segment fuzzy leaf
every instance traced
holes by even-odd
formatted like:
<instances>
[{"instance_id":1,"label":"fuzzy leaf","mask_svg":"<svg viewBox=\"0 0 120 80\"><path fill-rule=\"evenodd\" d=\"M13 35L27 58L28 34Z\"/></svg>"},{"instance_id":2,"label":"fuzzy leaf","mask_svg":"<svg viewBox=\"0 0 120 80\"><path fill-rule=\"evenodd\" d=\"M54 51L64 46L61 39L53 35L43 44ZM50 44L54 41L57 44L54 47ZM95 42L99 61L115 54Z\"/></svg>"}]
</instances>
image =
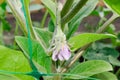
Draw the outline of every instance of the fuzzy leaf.
<instances>
[{"instance_id":1,"label":"fuzzy leaf","mask_svg":"<svg viewBox=\"0 0 120 80\"><path fill-rule=\"evenodd\" d=\"M116 76L112 73L108 72L103 72L105 73L101 73L93 76L101 80L118 80Z\"/></svg>"},{"instance_id":2,"label":"fuzzy leaf","mask_svg":"<svg viewBox=\"0 0 120 80\"><path fill-rule=\"evenodd\" d=\"M0 73L4 73L1 71L5 70L3 71L17 72L28 72L32 71L29 64L27 60L23 54L22 52L13 50L10 49L2 46L0 46ZM14 75L20 79L18 80L35 80L33 78L28 76L22 75ZM4 77L5 76L2 76L0 77ZM10 80L8 79L5 80ZM7 75L6 77L7 79ZM0 79L1 80L1 78Z\"/></svg>"},{"instance_id":3,"label":"fuzzy leaf","mask_svg":"<svg viewBox=\"0 0 120 80\"><path fill-rule=\"evenodd\" d=\"M46 47L47 49L50 45L50 41L52 38L52 33L44 29L35 28L35 30L38 36L42 41L43 45L47 46Z\"/></svg>"},{"instance_id":4,"label":"fuzzy leaf","mask_svg":"<svg viewBox=\"0 0 120 80\"><path fill-rule=\"evenodd\" d=\"M94 42L98 40L109 38L116 38L116 36L109 34L102 34L88 33L82 33L84 34L80 34L71 38L68 40L68 44L70 45L72 51L74 51L80 48L85 45L90 44L88 43Z\"/></svg>"},{"instance_id":5,"label":"fuzzy leaf","mask_svg":"<svg viewBox=\"0 0 120 80\"><path fill-rule=\"evenodd\" d=\"M0 80L21 80L15 76L6 74L0 74Z\"/></svg>"},{"instance_id":6,"label":"fuzzy leaf","mask_svg":"<svg viewBox=\"0 0 120 80\"><path fill-rule=\"evenodd\" d=\"M56 14L56 10L55 6L56 6L54 2L51 0L41 0L42 2L48 10L50 14L53 21L54 23L56 18L55 16Z\"/></svg>"},{"instance_id":7,"label":"fuzzy leaf","mask_svg":"<svg viewBox=\"0 0 120 80\"><path fill-rule=\"evenodd\" d=\"M77 66L70 70L71 75L72 74L74 74L82 76L90 76L104 72L113 70L111 65L108 63L104 61L100 60L89 60L91 61L87 61L80 64L76 65Z\"/></svg>"},{"instance_id":8,"label":"fuzzy leaf","mask_svg":"<svg viewBox=\"0 0 120 80\"><path fill-rule=\"evenodd\" d=\"M90 0L86 3L85 7L84 5L83 7L76 15L71 21L69 27L69 31L67 35L67 39L68 38L73 34L74 34L74 33L78 28L80 24L80 22L81 22L83 18L87 17L94 9L96 6L98 2L98 0ZM91 6L91 4L92 4L92 5Z\"/></svg>"},{"instance_id":9,"label":"fuzzy leaf","mask_svg":"<svg viewBox=\"0 0 120 80\"><path fill-rule=\"evenodd\" d=\"M42 47L37 41L33 40L32 43L32 48L33 58L40 66L44 67L47 71L47 72L51 72L51 60L49 56L47 56L47 54L43 48ZM24 37L16 37L16 39L15 37L16 41L25 54L25 55L29 57L29 53L28 48L29 47L28 43L28 39Z\"/></svg>"}]
</instances>

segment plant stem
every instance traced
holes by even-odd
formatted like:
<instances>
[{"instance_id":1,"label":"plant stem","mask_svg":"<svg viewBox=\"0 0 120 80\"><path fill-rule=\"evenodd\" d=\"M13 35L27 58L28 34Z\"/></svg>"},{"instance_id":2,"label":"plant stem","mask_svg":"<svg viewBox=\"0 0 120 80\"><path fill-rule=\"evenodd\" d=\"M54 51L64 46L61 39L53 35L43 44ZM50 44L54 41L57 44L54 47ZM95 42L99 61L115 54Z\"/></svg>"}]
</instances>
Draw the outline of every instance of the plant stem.
<instances>
[{"instance_id":1,"label":"plant stem","mask_svg":"<svg viewBox=\"0 0 120 80\"><path fill-rule=\"evenodd\" d=\"M16 19L19 23L20 27L22 30L25 36L29 35L28 34L25 23L25 21L22 17L21 19L21 16L17 10L16 11L15 7L11 1L12 0L6 0L6 1L13 13Z\"/></svg>"},{"instance_id":2,"label":"plant stem","mask_svg":"<svg viewBox=\"0 0 120 80\"><path fill-rule=\"evenodd\" d=\"M91 44L92 43L88 44L81 48L81 49L72 59L67 65L68 66L66 66L62 69L61 70L62 73L67 71L67 69L71 67L82 55L85 51ZM110 26L107 26L119 16L115 14L113 14L113 16L99 28L96 32L97 33L101 33L108 27Z\"/></svg>"},{"instance_id":3,"label":"plant stem","mask_svg":"<svg viewBox=\"0 0 120 80\"><path fill-rule=\"evenodd\" d=\"M61 18L63 18L69 11L74 1L75 0L67 0L61 12Z\"/></svg>"},{"instance_id":4,"label":"plant stem","mask_svg":"<svg viewBox=\"0 0 120 80\"><path fill-rule=\"evenodd\" d=\"M64 25L65 25L65 23L69 22L79 11L86 3L88 0L81 0L77 3L79 4L76 4L76 6L64 16L61 20L61 24Z\"/></svg>"},{"instance_id":5,"label":"plant stem","mask_svg":"<svg viewBox=\"0 0 120 80\"><path fill-rule=\"evenodd\" d=\"M41 22L41 27L43 28L45 24L46 19L48 14L48 11L46 11L43 18Z\"/></svg>"},{"instance_id":6,"label":"plant stem","mask_svg":"<svg viewBox=\"0 0 120 80\"><path fill-rule=\"evenodd\" d=\"M26 19L27 17L26 21L27 19L26 25L28 21L28 23L30 30L30 34L33 36L30 36L34 39L36 39L36 37L33 27L30 14L29 5L28 6L26 0L23 0L22 5L23 3L24 13Z\"/></svg>"},{"instance_id":7,"label":"plant stem","mask_svg":"<svg viewBox=\"0 0 120 80\"><path fill-rule=\"evenodd\" d=\"M56 31L59 29L61 29L60 24L60 10L59 12L58 4L59 0L57 0L55 1L56 5ZM60 61L56 61L56 66L55 64L56 68L56 72L59 73L59 72L58 68L59 70ZM61 76L59 75L55 76L54 75L54 80L61 80Z\"/></svg>"},{"instance_id":8,"label":"plant stem","mask_svg":"<svg viewBox=\"0 0 120 80\"><path fill-rule=\"evenodd\" d=\"M3 44L3 26L1 22L0 25L0 44Z\"/></svg>"},{"instance_id":9,"label":"plant stem","mask_svg":"<svg viewBox=\"0 0 120 80\"><path fill-rule=\"evenodd\" d=\"M59 76L55 76L54 79L55 80L61 80L61 76L57 75Z\"/></svg>"},{"instance_id":10,"label":"plant stem","mask_svg":"<svg viewBox=\"0 0 120 80\"><path fill-rule=\"evenodd\" d=\"M96 33L100 33L104 32L110 23L114 21L117 17L120 17L116 14L113 14L113 16L100 27L96 32Z\"/></svg>"}]
</instances>

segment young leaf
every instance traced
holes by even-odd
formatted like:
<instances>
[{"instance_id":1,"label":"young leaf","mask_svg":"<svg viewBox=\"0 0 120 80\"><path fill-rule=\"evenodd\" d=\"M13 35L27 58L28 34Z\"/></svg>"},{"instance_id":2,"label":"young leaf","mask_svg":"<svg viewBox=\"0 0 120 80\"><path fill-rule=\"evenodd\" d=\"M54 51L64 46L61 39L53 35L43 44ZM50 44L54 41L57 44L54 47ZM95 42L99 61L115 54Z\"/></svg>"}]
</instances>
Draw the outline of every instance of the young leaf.
<instances>
[{"instance_id":1,"label":"young leaf","mask_svg":"<svg viewBox=\"0 0 120 80\"><path fill-rule=\"evenodd\" d=\"M56 8L54 7L56 7L55 3L51 0L41 0L42 2L48 10L50 14L53 21L54 23L56 18L56 16L55 18L56 14Z\"/></svg>"},{"instance_id":2,"label":"young leaf","mask_svg":"<svg viewBox=\"0 0 120 80\"><path fill-rule=\"evenodd\" d=\"M63 8L61 12L61 18L62 18L68 13L71 8L74 1L75 0L66 0L66 1Z\"/></svg>"},{"instance_id":3,"label":"young leaf","mask_svg":"<svg viewBox=\"0 0 120 80\"><path fill-rule=\"evenodd\" d=\"M88 0L79 0L77 4L64 16L61 20L62 25L64 25L72 19L80 10L84 5L85 7L85 5Z\"/></svg>"},{"instance_id":4,"label":"young leaf","mask_svg":"<svg viewBox=\"0 0 120 80\"><path fill-rule=\"evenodd\" d=\"M96 6L98 2L98 0L89 0L86 4L86 5L81 8L81 9L76 15L70 22L69 27L69 31L67 35L67 38L70 38L71 35L74 34L74 33L78 28L80 24L80 22L81 22L83 18L87 17L94 9ZM91 4L92 4L92 5L91 6Z\"/></svg>"},{"instance_id":5,"label":"young leaf","mask_svg":"<svg viewBox=\"0 0 120 80\"><path fill-rule=\"evenodd\" d=\"M42 47L37 41L33 40L32 43L32 52L33 50L32 54L33 52L33 58L40 66L44 67L47 71L47 72L51 72L51 59L50 58ZM27 57L29 57L28 54L29 56L28 46L29 48L28 39L24 37L16 37L16 39L15 37L16 41Z\"/></svg>"},{"instance_id":6,"label":"young leaf","mask_svg":"<svg viewBox=\"0 0 120 80\"><path fill-rule=\"evenodd\" d=\"M77 65L77 66L70 70L70 73L73 74L84 76L90 76L104 72L109 71L113 70L112 69L112 66L108 63L104 61L100 60L89 60L91 61L87 61Z\"/></svg>"},{"instance_id":7,"label":"young leaf","mask_svg":"<svg viewBox=\"0 0 120 80\"><path fill-rule=\"evenodd\" d=\"M118 0L104 0L108 7L109 7L114 11L120 15L120 1Z\"/></svg>"},{"instance_id":8,"label":"young leaf","mask_svg":"<svg viewBox=\"0 0 120 80\"><path fill-rule=\"evenodd\" d=\"M116 38L116 36L109 34L102 34L88 33L82 33L84 34L80 34L71 38L68 40L68 44L71 46L71 50L74 51L80 48L85 45L90 44L88 43L94 42L101 39L112 38Z\"/></svg>"},{"instance_id":9,"label":"young leaf","mask_svg":"<svg viewBox=\"0 0 120 80\"><path fill-rule=\"evenodd\" d=\"M7 71L18 72L28 72L32 71L29 64L27 60L23 54L23 53L18 51L12 50L8 48L1 46L0 47L0 73L2 73L1 70ZM21 80L35 80L33 78L28 76L22 75L14 75L17 77Z\"/></svg>"}]
</instances>

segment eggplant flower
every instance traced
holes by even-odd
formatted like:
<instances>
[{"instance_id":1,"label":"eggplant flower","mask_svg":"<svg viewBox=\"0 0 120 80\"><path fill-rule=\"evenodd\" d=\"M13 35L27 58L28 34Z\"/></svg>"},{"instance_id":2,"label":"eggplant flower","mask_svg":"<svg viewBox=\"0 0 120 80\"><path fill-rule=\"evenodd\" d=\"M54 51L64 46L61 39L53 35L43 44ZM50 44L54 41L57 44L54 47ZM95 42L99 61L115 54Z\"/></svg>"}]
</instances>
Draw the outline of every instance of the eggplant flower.
<instances>
[{"instance_id":1,"label":"eggplant flower","mask_svg":"<svg viewBox=\"0 0 120 80\"><path fill-rule=\"evenodd\" d=\"M54 32L53 41L52 39L50 50L52 50L53 54L52 52L52 60L55 61L60 60L61 61L68 60L71 56L71 54L69 46L67 44L66 37L64 33L63 33L61 29L57 29L55 33Z\"/></svg>"}]
</instances>

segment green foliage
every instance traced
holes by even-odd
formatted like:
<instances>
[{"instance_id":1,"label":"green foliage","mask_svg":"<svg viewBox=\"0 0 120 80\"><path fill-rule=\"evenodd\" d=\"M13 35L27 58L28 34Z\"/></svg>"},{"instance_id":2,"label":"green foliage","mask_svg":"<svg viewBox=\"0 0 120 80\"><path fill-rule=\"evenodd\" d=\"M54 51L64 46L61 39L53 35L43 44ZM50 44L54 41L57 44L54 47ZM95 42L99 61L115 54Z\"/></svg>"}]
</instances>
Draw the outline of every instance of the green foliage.
<instances>
[{"instance_id":1,"label":"green foliage","mask_svg":"<svg viewBox=\"0 0 120 80\"><path fill-rule=\"evenodd\" d=\"M6 72L7 71L14 72L23 72L21 73L26 72L30 72L31 70L30 66L29 65L28 61L25 57L22 52L13 50L10 49L2 46L0 46L0 61L1 65L0 63L0 74L1 72L0 78L1 80L1 77L5 77L6 76L6 80L8 80L7 77L7 76L10 77L10 75L4 75L3 74L5 70ZM17 74L16 75L13 75L13 76L13 80L15 77L14 76L16 76L17 79L18 77L18 80L35 80L31 77L27 76L20 74L22 75L18 74L20 75ZM4 71L2 71L1 70L4 70ZM9 72L7 73L9 74ZM12 75L11 78L12 79Z\"/></svg>"},{"instance_id":2,"label":"green foliage","mask_svg":"<svg viewBox=\"0 0 120 80\"><path fill-rule=\"evenodd\" d=\"M2 26L4 31L5 30L9 31L11 28L10 24L5 20L6 5L7 5L4 1L1 5L0 3L0 19L2 23L1 28ZM2 1L3 1L4 0L2 0Z\"/></svg>"},{"instance_id":3,"label":"green foliage","mask_svg":"<svg viewBox=\"0 0 120 80\"><path fill-rule=\"evenodd\" d=\"M84 56L85 59L92 60L104 60L116 66L120 66L120 62L116 59L119 57L119 53L116 49L112 48L112 46L106 44L100 43L94 43L88 50L87 48L86 54Z\"/></svg>"},{"instance_id":4,"label":"green foliage","mask_svg":"<svg viewBox=\"0 0 120 80\"><path fill-rule=\"evenodd\" d=\"M23 15L24 13L26 27L28 31L27 30L29 36L29 33L30 33L32 38L34 39L35 38L35 34L33 28L30 14L29 6L30 0L23 0L21 1L22 3ZM30 31L30 32L29 32L29 31Z\"/></svg>"},{"instance_id":5,"label":"green foliage","mask_svg":"<svg viewBox=\"0 0 120 80\"><path fill-rule=\"evenodd\" d=\"M64 25L71 20L72 20L72 19L82 8L87 2L89 0L79 0L71 10L64 16L61 20L62 25Z\"/></svg>"},{"instance_id":6,"label":"green foliage","mask_svg":"<svg viewBox=\"0 0 120 80\"><path fill-rule=\"evenodd\" d=\"M104 73L97 74L92 77L95 77L101 80L118 80L116 76L112 73L108 72L104 72Z\"/></svg>"},{"instance_id":7,"label":"green foliage","mask_svg":"<svg viewBox=\"0 0 120 80\"><path fill-rule=\"evenodd\" d=\"M116 76L108 71L109 71L113 70L112 65L113 65L116 66L120 66L120 62L116 59L120 56L119 54L120 53L116 51L114 47L109 47L105 45L100 46L102 45L98 44L96 47L95 45L87 49L89 45L96 41L107 38L116 39L116 35L111 35L114 34L114 31L109 25L116 17L113 16L112 18L103 24L104 21L106 21L105 14L104 16L104 11L100 10L98 13L101 19L98 25L99 26L104 25L100 28L96 32L100 33L105 30L105 28L109 27L107 31L108 33L112 33L111 34L107 34L87 33L80 34L73 36L73 35L77 30L81 21L91 13L95 8L99 0L67 0L63 7L64 8L60 11L59 11L57 3L57 1L53 0L41 0L41 1L46 8L50 15L50 20L48 25L48 29L44 29L34 28L33 27L30 14L30 7L29 9L30 4L30 0L5 0L11 9L15 17L24 33L26 37L21 37L19 36L15 37L16 42L23 52L13 50L0 46L0 79L3 78L4 80L8 80L10 77L10 80L34 80L34 78L33 77L39 78L42 77L46 80L50 79L55 78L55 80L59 80L59 76L60 77L66 80L67 79L81 79L90 80L88 79L94 80L98 79L107 80L117 80ZM51 56L48 56L48 52L47 49L51 49L49 51L59 58L60 56L60 52L64 55L62 52L66 52L70 53L69 51L69 46L72 52L71 53L75 53L75 57L74 55L70 56L73 57L67 61L63 62L58 60L58 61L52 63ZM120 14L120 12L119 8L120 8L118 0L114 1L114 0L111 1L105 0L106 4L119 14ZM85 60L89 60L75 65L77 66L72 66L75 61L77 62L78 58L83 54L82 51L77 53L77 52L80 48L84 49L83 53L87 48L86 54L83 56ZM5 13L5 4L0 10L1 11L0 16L4 15ZM48 13L46 11L46 14L42 21L42 26L44 25L45 21L45 19ZM28 76L25 74L26 72L30 74L31 71L34 71L31 74L32 77ZM0 17L3 24L7 24L4 19ZM22 2L22 8L18 5L20 1ZM45 77L41 76L41 73L45 73ZM65 69L67 73L63 74ZM10 26L8 25L3 25L8 27ZM34 65L35 69L32 67ZM68 56L66 55L65 55L66 58ZM64 57L64 56L61 56L61 58ZM70 68L71 69L66 69L66 68ZM112 64L111 66L110 63ZM70 65L65 65L68 64Z\"/></svg>"},{"instance_id":8,"label":"green foliage","mask_svg":"<svg viewBox=\"0 0 120 80\"><path fill-rule=\"evenodd\" d=\"M109 0L111 1L107 0L104 0L107 5L108 6L115 12L119 14L120 16L120 11L119 8L120 10L120 5L119 0Z\"/></svg>"},{"instance_id":9,"label":"green foliage","mask_svg":"<svg viewBox=\"0 0 120 80\"><path fill-rule=\"evenodd\" d=\"M100 60L89 60L91 61L87 61L77 65L72 69L70 71L71 74L74 74L82 76L90 76L104 72L113 70L111 65L108 63L104 61ZM71 78L75 79L78 77L73 77L69 76L66 78ZM103 66L104 66L104 67L103 68Z\"/></svg>"},{"instance_id":10,"label":"green foliage","mask_svg":"<svg viewBox=\"0 0 120 80\"><path fill-rule=\"evenodd\" d=\"M102 34L88 33L82 33L84 34L80 34L76 36L72 37L68 40L69 45L71 46L71 50L74 51L80 48L85 45L90 44L88 43L94 42L101 39L112 38L116 38L116 36L109 34ZM78 43L79 43L79 44L78 45Z\"/></svg>"},{"instance_id":11,"label":"green foliage","mask_svg":"<svg viewBox=\"0 0 120 80\"><path fill-rule=\"evenodd\" d=\"M55 23L56 15L56 8L54 7L56 7L55 3L51 0L41 0L42 2L48 10L54 23Z\"/></svg>"},{"instance_id":12,"label":"green foliage","mask_svg":"<svg viewBox=\"0 0 120 80\"><path fill-rule=\"evenodd\" d=\"M120 66L120 61L116 58L112 56L109 56L109 59L110 63L116 66Z\"/></svg>"},{"instance_id":13,"label":"green foliage","mask_svg":"<svg viewBox=\"0 0 120 80\"><path fill-rule=\"evenodd\" d=\"M34 60L41 66L45 68L47 71L47 72L51 72L51 59L50 58L42 47L37 41L34 40L30 43L32 43L32 52L33 56L32 54ZM28 40L28 39L24 37L16 37L16 39L15 37L16 41L27 57L29 58L29 54L30 56L28 48L29 47ZM49 66L48 67L48 65L49 65Z\"/></svg>"},{"instance_id":14,"label":"green foliage","mask_svg":"<svg viewBox=\"0 0 120 80\"><path fill-rule=\"evenodd\" d=\"M1 74L0 75L0 79L3 80L20 80L20 79L13 75Z\"/></svg>"},{"instance_id":15,"label":"green foliage","mask_svg":"<svg viewBox=\"0 0 120 80\"><path fill-rule=\"evenodd\" d=\"M86 5L82 7L80 11L75 15L77 16L74 16L74 19L73 17L69 24L69 30L67 34L67 39L69 39L71 35L75 33L78 28L80 24L83 19L84 18L88 16L94 9L96 6L98 2L98 0L89 0L86 4ZM91 6L91 4L92 4L92 5Z\"/></svg>"},{"instance_id":16,"label":"green foliage","mask_svg":"<svg viewBox=\"0 0 120 80\"><path fill-rule=\"evenodd\" d=\"M50 19L48 26L48 30L51 32L54 32L55 28L55 26L52 20Z\"/></svg>"},{"instance_id":17,"label":"green foliage","mask_svg":"<svg viewBox=\"0 0 120 80\"><path fill-rule=\"evenodd\" d=\"M14 16L19 24L21 29L26 37L28 33L27 34L26 23L24 17L24 15L22 15L22 11L20 9L19 10L20 6L15 6L19 4L16 3L14 2L16 1L10 0L6 0L6 1L10 8ZM20 1L21 0L17 0L18 2L19 3ZM27 4L27 6L28 6L28 5Z\"/></svg>"},{"instance_id":18,"label":"green foliage","mask_svg":"<svg viewBox=\"0 0 120 80\"><path fill-rule=\"evenodd\" d=\"M47 48L50 46L50 41L52 38L52 33L48 31L43 29L35 28L35 30L38 36L41 40L44 46Z\"/></svg>"},{"instance_id":19,"label":"green foliage","mask_svg":"<svg viewBox=\"0 0 120 80\"><path fill-rule=\"evenodd\" d=\"M74 1L75 0L66 0L66 1L61 12L61 18L62 18L70 11L70 7L71 9Z\"/></svg>"}]
</instances>

